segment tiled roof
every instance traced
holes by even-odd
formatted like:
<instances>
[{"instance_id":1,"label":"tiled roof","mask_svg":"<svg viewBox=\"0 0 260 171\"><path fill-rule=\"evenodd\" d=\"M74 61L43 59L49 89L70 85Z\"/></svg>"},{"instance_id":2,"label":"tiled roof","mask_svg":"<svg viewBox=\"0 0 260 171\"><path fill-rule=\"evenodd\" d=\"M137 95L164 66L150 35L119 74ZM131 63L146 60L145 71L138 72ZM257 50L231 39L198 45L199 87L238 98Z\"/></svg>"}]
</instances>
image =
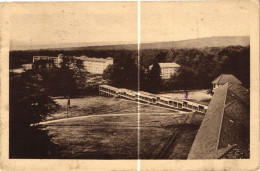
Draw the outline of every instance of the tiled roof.
<instances>
[{"instance_id":1,"label":"tiled roof","mask_svg":"<svg viewBox=\"0 0 260 171\"><path fill-rule=\"evenodd\" d=\"M222 74L213 81L212 82L213 84L217 84L222 85L228 82L234 84L242 84L236 77L230 74Z\"/></svg>"},{"instance_id":2,"label":"tiled roof","mask_svg":"<svg viewBox=\"0 0 260 171\"><path fill-rule=\"evenodd\" d=\"M242 87L241 85L227 83L217 89L216 90L208 107L207 112L198 132L195 139L190 151L188 158L191 159L216 159L221 157L232 145L237 144L237 146L247 153L249 153L249 91Z\"/></svg>"}]
</instances>

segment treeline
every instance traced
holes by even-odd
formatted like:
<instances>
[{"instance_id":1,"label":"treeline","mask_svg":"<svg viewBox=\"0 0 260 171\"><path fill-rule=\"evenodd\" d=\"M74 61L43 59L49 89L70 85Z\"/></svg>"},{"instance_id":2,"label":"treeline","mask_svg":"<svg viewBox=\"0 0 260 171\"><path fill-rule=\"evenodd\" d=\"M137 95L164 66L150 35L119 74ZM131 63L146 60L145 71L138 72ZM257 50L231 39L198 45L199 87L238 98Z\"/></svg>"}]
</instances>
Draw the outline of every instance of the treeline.
<instances>
[{"instance_id":1,"label":"treeline","mask_svg":"<svg viewBox=\"0 0 260 171\"><path fill-rule=\"evenodd\" d=\"M132 59L125 57L113 66L108 67L104 74L104 78L109 80L109 84L113 86L127 88L136 90L138 89L155 93L162 91L164 91L198 89L208 89L212 88L212 81L221 74L232 74L240 80L246 88L250 88L250 47L234 46L228 46L230 47L218 48L188 49L174 49L166 50L162 49L142 50L140 54L139 77L138 76L136 59ZM159 62L175 62L182 66L177 73L167 80L162 80L159 78L160 70L158 67ZM148 70L150 65L156 65L153 71Z\"/></svg>"},{"instance_id":2,"label":"treeline","mask_svg":"<svg viewBox=\"0 0 260 171\"><path fill-rule=\"evenodd\" d=\"M175 62L182 66L181 67L177 75L173 76L170 80L164 81L163 84L162 90L183 89L190 89L211 88L212 84L211 83L215 78L221 74L232 74L240 80L241 80L244 86L248 88L250 87L250 46L242 47L244 46L229 46L227 47L216 47L196 49L185 49L157 50L143 50L141 53L141 65L147 67L152 64L156 61L161 62Z\"/></svg>"},{"instance_id":3,"label":"treeline","mask_svg":"<svg viewBox=\"0 0 260 171\"><path fill-rule=\"evenodd\" d=\"M106 50L94 49L64 50L48 50L16 51L10 51L10 68L17 68L23 63L32 63L32 56L41 55L56 56L61 53L67 56L77 56L86 55L92 57L100 57L104 58L109 56L113 57L115 66L114 70L115 74L113 85L120 87L128 87L136 90L138 86L138 72L137 57L140 56L139 75L139 86L144 88L147 86L143 78L148 79L146 74L149 66L156 62L175 62L182 66L178 73L178 77L176 76L167 81L163 80L160 86L162 91L166 91L178 89L192 89L211 88L211 81L221 74L232 74L242 81L245 87L249 88L250 84L250 46L229 46L227 47L212 47L202 48L180 49L149 49L141 50L139 54L137 50Z\"/></svg>"},{"instance_id":4,"label":"treeline","mask_svg":"<svg viewBox=\"0 0 260 171\"><path fill-rule=\"evenodd\" d=\"M76 50L27 50L22 50L10 51L9 56L10 61L9 65L10 69L16 68L20 68L22 64L31 63L32 63L33 57L34 56L58 56L58 54L63 54L66 56L80 56L85 55L91 57L104 58L109 57L113 57L115 61L116 62L120 61L122 57L134 57L138 54L137 50L102 50L94 49L88 48L90 49Z\"/></svg>"}]
</instances>

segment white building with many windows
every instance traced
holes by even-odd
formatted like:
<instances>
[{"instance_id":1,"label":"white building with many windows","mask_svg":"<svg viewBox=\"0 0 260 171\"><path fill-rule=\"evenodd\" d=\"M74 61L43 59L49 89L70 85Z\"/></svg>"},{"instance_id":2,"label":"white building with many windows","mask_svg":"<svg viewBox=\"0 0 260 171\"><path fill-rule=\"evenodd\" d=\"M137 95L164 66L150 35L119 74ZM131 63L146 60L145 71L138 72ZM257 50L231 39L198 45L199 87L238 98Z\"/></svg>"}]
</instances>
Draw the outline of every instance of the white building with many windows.
<instances>
[{"instance_id":1,"label":"white building with many windows","mask_svg":"<svg viewBox=\"0 0 260 171\"><path fill-rule=\"evenodd\" d=\"M103 74L103 71L108 67L106 66L113 65L113 58L109 57L105 58L106 59L102 58L88 57L84 55L80 57L75 57L82 60L83 62L83 63L85 70L91 73L96 74Z\"/></svg>"},{"instance_id":2,"label":"white building with many windows","mask_svg":"<svg viewBox=\"0 0 260 171\"><path fill-rule=\"evenodd\" d=\"M168 79L177 72L180 67L180 65L176 63L159 63L161 70L161 75L162 79ZM151 70L153 65L152 65L148 67L150 68L149 69Z\"/></svg>"},{"instance_id":3,"label":"white building with many windows","mask_svg":"<svg viewBox=\"0 0 260 171\"><path fill-rule=\"evenodd\" d=\"M60 67L60 63L61 65L63 55L61 54L60 53L57 57L47 56L33 56L33 63L37 62L35 61L44 60L48 60L53 61L55 66L58 67Z\"/></svg>"},{"instance_id":4,"label":"white building with many windows","mask_svg":"<svg viewBox=\"0 0 260 171\"><path fill-rule=\"evenodd\" d=\"M88 57L84 55L83 56L77 57L74 58L79 59L83 61L84 69L89 72L93 74L103 74L103 72L107 67L109 65L113 65L113 58L109 57L105 58L102 58ZM47 56L34 56L33 59L33 63L40 60L49 60L53 61L55 66L58 67L60 67L62 60L63 57L65 57L61 54L60 53L57 57Z\"/></svg>"}]
</instances>

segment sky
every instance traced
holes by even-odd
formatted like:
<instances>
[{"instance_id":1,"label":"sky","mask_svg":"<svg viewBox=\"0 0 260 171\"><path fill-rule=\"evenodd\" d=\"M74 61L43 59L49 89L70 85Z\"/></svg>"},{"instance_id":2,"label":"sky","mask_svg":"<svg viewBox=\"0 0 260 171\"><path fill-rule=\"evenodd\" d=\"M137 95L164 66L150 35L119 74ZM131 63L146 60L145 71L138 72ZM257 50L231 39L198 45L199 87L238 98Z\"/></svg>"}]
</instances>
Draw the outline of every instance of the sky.
<instances>
[{"instance_id":1,"label":"sky","mask_svg":"<svg viewBox=\"0 0 260 171\"><path fill-rule=\"evenodd\" d=\"M247 0L247 3L238 1L228 2L212 1L214 2L143 2L141 5L141 38L143 42L163 41L182 40L199 38L203 37L226 36L250 36L250 5Z\"/></svg>"},{"instance_id":2,"label":"sky","mask_svg":"<svg viewBox=\"0 0 260 171\"><path fill-rule=\"evenodd\" d=\"M11 41L17 44L47 44L70 43L84 42L88 43L97 42L137 42L137 22L138 18L137 14L137 2L102 2L70 3L46 3L38 4L36 8L35 4L20 5L11 17L10 37Z\"/></svg>"},{"instance_id":3,"label":"sky","mask_svg":"<svg viewBox=\"0 0 260 171\"><path fill-rule=\"evenodd\" d=\"M137 43L138 37L138 2L79 2L33 3L15 4L15 10L10 10L10 39L13 46L19 46L31 44L36 45L61 44L69 43L73 44L84 43L91 45L96 44L118 44ZM140 36L141 42L151 42L172 41L199 38L200 37L227 36L246 36L250 35L249 20L250 22L250 7L249 3L243 2L177 2L160 2L140 2Z\"/></svg>"}]
</instances>

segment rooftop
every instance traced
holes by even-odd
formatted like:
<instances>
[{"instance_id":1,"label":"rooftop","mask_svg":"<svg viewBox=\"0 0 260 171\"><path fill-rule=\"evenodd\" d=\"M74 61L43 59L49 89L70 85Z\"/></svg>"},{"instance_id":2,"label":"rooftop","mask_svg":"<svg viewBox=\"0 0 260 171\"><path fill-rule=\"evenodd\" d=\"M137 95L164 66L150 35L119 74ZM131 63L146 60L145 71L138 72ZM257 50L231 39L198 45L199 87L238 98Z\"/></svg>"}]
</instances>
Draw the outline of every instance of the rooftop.
<instances>
[{"instance_id":1,"label":"rooftop","mask_svg":"<svg viewBox=\"0 0 260 171\"><path fill-rule=\"evenodd\" d=\"M131 90L123 88L120 88L119 91L130 93L135 94L138 92Z\"/></svg>"},{"instance_id":2,"label":"rooftop","mask_svg":"<svg viewBox=\"0 0 260 171\"><path fill-rule=\"evenodd\" d=\"M183 101L186 101L196 103L204 106L208 106L210 102L206 101L199 101L192 99L183 99Z\"/></svg>"},{"instance_id":3,"label":"rooftop","mask_svg":"<svg viewBox=\"0 0 260 171\"><path fill-rule=\"evenodd\" d=\"M196 136L188 157L190 159L215 159L219 158L225 154L230 148L230 147L235 145L242 149L245 153L249 154L249 101L249 91L240 85L236 84L227 83L217 89L216 90L208 107L208 109L204 119Z\"/></svg>"},{"instance_id":4,"label":"rooftop","mask_svg":"<svg viewBox=\"0 0 260 171\"><path fill-rule=\"evenodd\" d=\"M53 56L33 56L33 58L59 58L56 56L57 57Z\"/></svg>"},{"instance_id":5,"label":"rooftop","mask_svg":"<svg viewBox=\"0 0 260 171\"><path fill-rule=\"evenodd\" d=\"M75 58L80 59L84 61L100 62L107 62L108 60L112 60L114 59L110 57L106 58L100 58L92 57L88 57L84 55L83 56L77 57Z\"/></svg>"},{"instance_id":6,"label":"rooftop","mask_svg":"<svg viewBox=\"0 0 260 171\"><path fill-rule=\"evenodd\" d=\"M140 92L140 95L148 96L156 98L158 97L154 94L142 91L138 91L139 94Z\"/></svg>"},{"instance_id":7,"label":"rooftop","mask_svg":"<svg viewBox=\"0 0 260 171\"><path fill-rule=\"evenodd\" d=\"M172 62L174 63L159 63L160 67L163 68L178 68L181 66L179 64ZM151 64L150 69L152 66Z\"/></svg>"},{"instance_id":8,"label":"rooftop","mask_svg":"<svg viewBox=\"0 0 260 171\"><path fill-rule=\"evenodd\" d=\"M107 85L100 85L100 87L102 87L114 90L120 90L118 88Z\"/></svg>"},{"instance_id":9,"label":"rooftop","mask_svg":"<svg viewBox=\"0 0 260 171\"><path fill-rule=\"evenodd\" d=\"M242 84L242 82L240 81L234 76L230 74L222 74L213 81L212 82L213 84L217 84L222 85L228 82L234 84Z\"/></svg>"}]
</instances>

